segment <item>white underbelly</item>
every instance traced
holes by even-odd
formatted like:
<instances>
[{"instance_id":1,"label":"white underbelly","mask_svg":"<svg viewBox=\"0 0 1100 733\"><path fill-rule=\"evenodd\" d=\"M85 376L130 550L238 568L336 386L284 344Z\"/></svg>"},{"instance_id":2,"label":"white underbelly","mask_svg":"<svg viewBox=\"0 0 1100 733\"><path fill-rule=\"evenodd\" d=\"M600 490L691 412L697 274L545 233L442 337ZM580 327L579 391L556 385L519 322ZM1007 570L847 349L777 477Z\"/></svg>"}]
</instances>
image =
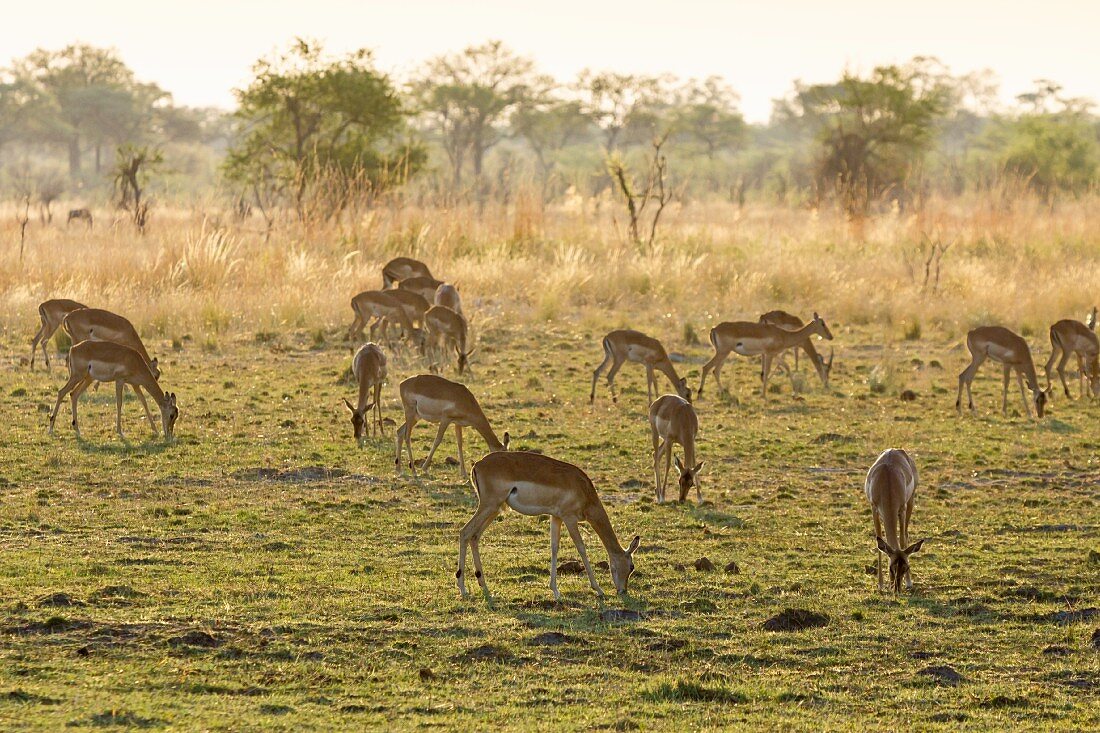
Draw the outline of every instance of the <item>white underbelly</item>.
<instances>
[{"instance_id":1,"label":"white underbelly","mask_svg":"<svg viewBox=\"0 0 1100 733\"><path fill-rule=\"evenodd\" d=\"M757 356L764 352L765 348L765 342L760 339L738 339L734 344L732 350L737 353L744 356Z\"/></svg>"}]
</instances>

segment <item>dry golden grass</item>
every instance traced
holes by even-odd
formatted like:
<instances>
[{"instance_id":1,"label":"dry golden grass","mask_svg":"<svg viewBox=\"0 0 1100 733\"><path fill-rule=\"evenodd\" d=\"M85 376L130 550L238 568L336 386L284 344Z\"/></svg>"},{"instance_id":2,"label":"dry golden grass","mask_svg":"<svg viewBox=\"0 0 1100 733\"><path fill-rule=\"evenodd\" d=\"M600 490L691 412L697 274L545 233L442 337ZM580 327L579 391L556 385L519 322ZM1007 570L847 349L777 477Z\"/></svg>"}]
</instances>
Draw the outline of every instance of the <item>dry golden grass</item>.
<instances>
[{"instance_id":1,"label":"dry golden grass","mask_svg":"<svg viewBox=\"0 0 1100 733\"><path fill-rule=\"evenodd\" d=\"M580 320L595 327L629 322L653 328L662 321L677 335L687 322L704 338L709 325L722 319L749 318L776 306L804 313L816 308L832 321L881 325L888 340L915 328L959 335L977 323L997 322L1038 335L1057 318L1082 315L1095 301L1100 285L1100 208L1095 197L1048 207L1031 198L934 200L919 215L885 214L856 227L833 212L758 205L740 211L730 204L697 202L669 211L656 247L644 253L623 240L614 201L578 200L544 208L533 195L519 195L513 205L440 209L386 206L369 211L354 222L323 226L281 225L266 240L259 217L238 224L212 207L158 211L145 238L124 223L97 223L96 227L30 224L24 259L19 260L18 229L11 211L1 212L0 299L4 327L32 333L37 303L48 297L70 297L127 314L147 336L204 338L213 343L223 334L292 329L336 329L350 321L349 299L358 291L380 287L379 267L398 253L424 259L438 277L457 283L480 321L496 319L532 323L555 319ZM939 293L922 293L923 266L917 246L924 236L953 245L944 258Z\"/></svg>"}]
</instances>

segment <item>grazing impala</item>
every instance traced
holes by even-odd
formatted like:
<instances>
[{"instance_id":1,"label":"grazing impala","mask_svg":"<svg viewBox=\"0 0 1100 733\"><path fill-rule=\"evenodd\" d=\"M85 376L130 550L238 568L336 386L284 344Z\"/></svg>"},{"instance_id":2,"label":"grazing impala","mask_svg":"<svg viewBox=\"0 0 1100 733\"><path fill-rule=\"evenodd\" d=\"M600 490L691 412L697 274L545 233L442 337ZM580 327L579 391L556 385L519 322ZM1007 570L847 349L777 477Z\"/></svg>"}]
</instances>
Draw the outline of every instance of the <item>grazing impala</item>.
<instances>
[{"instance_id":1,"label":"grazing impala","mask_svg":"<svg viewBox=\"0 0 1100 733\"><path fill-rule=\"evenodd\" d=\"M51 368L48 347L48 343L65 318L73 311L86 308L86 306L73 300L65 299L53 299L42 302L38 308L40 316L41 324L32 341L31 350L30 367L33 371L37 346L41 344L47 370Z\"/></svg>"},{"instance_id":2,"label":"grazing impala","mask_svg":"<svg viewBox=\"0 0 1100 733\"><path fill-rule=\"evenodd\" d=\"M872 509L877 547L876 558L877 575L879 592L883 590L882 553L889 557L889 577L895 595L900 592L903 578L908 590L912 589L909 557L920 550L924 540L909 545L909 524L913 508L918 477L915 464L905 451L897 449L888 449L879 456L868 472L865 483L865 493Z\"/></svg>"},{"instance_id":3,"label":"grazing impala","mask_svg":"<svg viewBox=\"0 0 1100 733\"><path fill-rule=\"evenodd\" d=\"M1007 396L1011 372L1016 371L1019 386L1026 413L1030 417L1032 412L1023 387L1025 379L1033 395L1033 401L1039 418L1043 418L1047 396L1039 386L1030 350L1024 339L1006 328L995 326L972 329L967 335L967 345L972 357L971 364L960 374L956 410L961 413L961 397L965 385L970 411L975 410L971 390L971 384L979 368L987 358L1003 364L1003 393L1002 412L1007 415Z\"/></svg>"},{"instance_id":4,"label":"grazing impala","mask_svg":"<svg viewBox=\"0 0 1100 733\"><path fill-rule=\"evenodd\" d=\"M404 423L397 429L395 464L400 468L400 457L403 443L407 449L413 476L417 477L415 461L412 454L411 433L419 419L439 424L436 438L428 455L421 465L421 469L426 471L449 425L454 425L460 466L464 478L467 474L463 454L462 427L471 427L483 436L491 452L507 450L511 437L505 432L503 442L498 440L479 404L466 386L435 375L417 375L401 382L399 390L405 417Z\"/></svg>"},{"instance_id":5,"label":"grazing impala","mask_svg":"<svg viewBox=\"0 0 1100 733\"><path fill-rule=\"evenodd\" d=\"M389 289L397 282L413 277L418 277L422 276L431 277L430 271L427 265L415 259L404 257L399 257L391 260L382 269L383 283L383 289Z\"/></svg>"},{"instance_id":6,"label":"grazing impala","mask_svg":"<svg viewBox=\"0 0 1100 733\"><path fill-rule=\"evenodd\" d=\"M407 338L415 338L417 332L408 316L402 303L391 295L388 291L364 291L353 297L351 304L355 317L348 331L348 340L358 335L362 335L365 326L370 322L370 336L373 341L376 327L381 324L382 339L388 341L388 324L392 321L401 326Z\"/></svg>"},{"instance_id":7,"label":"grazing impala","mask_svg":"<svg viewBox=\"0 0 1100 733\"><path fill-rule=\"evenodd\" d=\"M460 376L468 366L468 359L476 349L466 350L468 334L468 328L466 320L463 316L447 307L437 305L431 307L424 316L425 342L436 348L442 360L448 349L453 347L457 355L457 371Z\"/></svg>"},{"instance_id":8,"label":"grazing impala","mask_svg":"<svg viewBox=\"0 0 1100 733\"><path fill-rule=\"evenodd\" d=\"M561 598L557 582L557 559L561 526L564 522L585 567L591 587L601 598L605 595L595 578L578 525L587 520L607 550L610 570L617 593L625 595L629 578L634 569L632 556L640 544L640 536L635 536L626 549L622 548L590 478L578 467L543 455L527 452L490 453L474 464L472 482L478 495L478 506L474 515L461 530L457 582L461 595L466 598L465 565L467 544L472 553L476 577L485 596L489 595L479 553L479 540L484 532L506 504L519 513L531 516L549 515L551 535L550 585L555 601Z\"/></svg>"},{"instance_id":9,"label":"grazing impala","mask_svg":"<svg viewBox=\"0 0 1100 733\"><path fill-rule=\"evenodd\" d=\"M73 220L85 221L90 229L93 225L93 216L89 209L85 208L78 209L73 209L69 210L66 223L70 225Z\"/></svg>"},{"instance_id":10,"label":"grazing impala","mask_svg":"<svg viewBox=\"0 0 1100 733\"><path fill-rule=\"evenodd\" d=\"M352 371L359 388L358 402L355 408L345 397L343 402L351 414L354 435L361 448L366 438L366 413L374 408L371 429L372 437L376 428L384 435L381 410L381 389L387 377L387 363L385 355L379 347L373 343L367 343L360 347L353 358ZM368 402L373 391L373 402Z\"/></svg>"},{"instance_id":11,"label":"grazing impala","mask_svg":"<svg viewBox=\"0 0 1100 733\"><path fill-rule=\"evenodd\" d=\"M776 326L750 322L723 322L711 330L710 339L715 351L714 357L704 365L698 394L702 394L708 372L714 370L715 380L721 390L720 375L723 364L731 351L744 356L762 356L761 376L763 399L767 402L767 382L775 359L785 350L800 346L815 334L831 341L833 337L824 320L815 312L812 321L796 331L792 331ZM818 358L819 373L822 364Z\"/></svg>"},{"instance_id":12,"label":"grazing impala","mask_svg":"<svg viewBox=\"0 0 1100 733\"><path fill-rule=\"evenodd\" d=\"M155 378L159 379L161 375L157 358L151 358L134 326L128 319L106 310L91 308L73 310L64 320L62 325L74 344L87 340L112 342L133 349L145 360Z\"/></svg>"},{"instance_id":13,"label":"grazing impala","mask_svg":"<svg viewBox=\"0 0 1100 733\"><path fill-rule=\"evenodd\" d=\"M398 289L411 291L420 295L430 303L434 302L435 294L438 288L445 283L428 276L417 276L401 280L398 284Z\"/></svg>"},{"instance_id":14,"label":"grazing impala","mask_svg":"<svg viewBox=\"0 0 1100 733\"><path fill-rule=\"evenodd\" d=\"M664 503L674 444L678 443L683 446L684 462L677 456L675 462L679 477L679 502L685 501L690 489L695 486L698 502L702 501L698 475L703 466L702 462L696 463L695 441L698 430L698 418L691 403L675 395L662 395L650 405L649 420L654 453L653 458L657 503ZM663 478L660 470L660 460L663 455L665 463Z\"/></svg>"},{"instance_id":15,"label":"grazing impala","mask_svg":"<svg viewBox=\"0 0 1100 733\"><path fill-rule=\"evenodd\" d=\"M444 283L437 288L434 300L434 304L444 306L450 308L459 314L463 314L460 296L455 286L448 283Z\"/></svg>"},{"instance_id":16,"label":"grazing impala","mask_svg":"<svg viewBox=\"0 0 1100 733\"><path fill-rule=\"evenodd\" d=\"M590 395L590 403L594 402L596 385L602 371L610 365L607 377L607 382L613 401L618 402L614 387L614 378L624 363L628 361L641 364L645 367L647 382L647 402L651 402L658 389L655 371L659 371L667 376L680 397L690 402L691 392L686 383L686 379L679 377L663 345L656 339L634 330L616 330L607 334L602 341L605 354L604 361L593 371L592 388Z\"/></svg>"},{"instance_id":17,"label":"grazing impala","mask_svg":"<svg viewBox=\"0 0 1100 733\"><path fill-rule=\"evenodd\" d=\"M1072 355L1076 355L1079 371L1081 398L1086 394L1084 383L1087 376L1092 396L1100 396L1100 342L1095 332L1085 324L1071 319L1057 321L1048 331L1052 347L1052 354L1044 367L1047 381L1047 395L1052 394L1051 379L1051 368L1058 356L1057 371L1065 393L1068 399L1071 395L1066 382L1064 367Z\"/></svg>"},{"instance_id":18,"label":"grazing impala","mask_svg":"<svg viewBox=\"0 0 1100 733\"><path fill-rule=\"evenodd\" d=\"M395 289L385 291L388 296L397 300L402 306L411 323L417 328L423 328L423 320L425 314L432 305L419 294L414 291Z\"/></svg>"},{"instance_id":19,"label":"grazing impala","mask_svg":"<svg viewBox=\"0 0 1100 733\"><path fill-rule=\"evenodd\" d=\"M807 338L797 347L793 349L796 370L798 369L799 359L799 348L805 351L822 382L824 388L828 389L834 355L831 349L829 361L827 361L816 351L812 338ZM771 325L793 331L801 329L805 324L799 317L781 310L774 310L760 316L759 323Z\"/></svg>"},{"instance_id":20,"label":"grazing impala","mask_svg":"<svg viewBox=\"0 0 1100 733\"><path fill-rule=\"evenodd\" d=\"M68 356L70 378L59 392L55 406L49 418L50 424L49 431L52 436L56 418L62 401L67 394L72 398L72 426L78 437L77 403L83 392L94 382L116 382L116 430L120 438L125 440L121 425L122 398L125 385L130 384L141 401L155 438L157 434L157 428L142 390L148 391L160 408L165 439L171 439L179 413L175 394L163 392L144 357L136 351L126 346L108 341L84 341L73 346Z\"/></svg>"}]
</instances>

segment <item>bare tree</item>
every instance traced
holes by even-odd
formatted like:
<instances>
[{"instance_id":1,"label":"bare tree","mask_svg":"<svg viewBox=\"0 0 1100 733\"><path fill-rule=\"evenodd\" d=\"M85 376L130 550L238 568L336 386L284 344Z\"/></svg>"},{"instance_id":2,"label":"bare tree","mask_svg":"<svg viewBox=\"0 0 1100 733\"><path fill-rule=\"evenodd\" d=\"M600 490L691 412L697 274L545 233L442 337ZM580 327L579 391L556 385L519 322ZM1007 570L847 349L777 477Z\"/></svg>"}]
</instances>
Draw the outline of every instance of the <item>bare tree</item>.
<instances>
[{"instance_id":1,"label":"bare tree","mask_svg":"<svg viewBox=\"0 0 1100 733\"><path fill-rule=\"evenodd\" d=\"M140 233L144 234L148 219L150 204L145 195L149 176L159 167L163 160L161 150L146 146L138 147L128 146L119 147L115 170L114 183L118 207L129 212L132 220Z\"/></svg>"},{"instance_id":2,"label":"bare tree","mask_svg":"<svg viewBox=\"0 0 1100 733\"><path fill-rule=\"evenodd\" d=\"M669 137L669 131L653 139L649 156L646 175L640 185L634 179L622 157L616 153L609 154L607 164L609 173L616 183L626 205L631 239L641 250L648 251L655 240L660 217L667 206L677 195L669 181L667 159L662 149ZM647 226L645 218L647 209L653 212ZM647 229L644 238L642 233Z\"/></svg>"}]
</instances>

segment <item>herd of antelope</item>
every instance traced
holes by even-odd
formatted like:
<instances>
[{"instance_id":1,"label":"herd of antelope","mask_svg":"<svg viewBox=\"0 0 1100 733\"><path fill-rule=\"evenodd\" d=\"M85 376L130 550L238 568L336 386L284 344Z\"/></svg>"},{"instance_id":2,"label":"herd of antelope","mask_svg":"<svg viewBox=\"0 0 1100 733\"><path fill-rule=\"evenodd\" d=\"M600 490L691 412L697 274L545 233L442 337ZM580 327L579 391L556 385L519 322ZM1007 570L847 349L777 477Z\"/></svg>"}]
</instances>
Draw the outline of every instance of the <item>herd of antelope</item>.
<instances>
[{"instance_id":1,"label":"herd of antelope","mask_svg":"<svg viewBox=\"0 0 1100 733\"><path fill-rule=\"evenodd\" d=\"M489 596L478 547L481 535L506 504L520 514L551 516L550 588L558 601L557 556L563 523L578 551L593 590L602 597L578 524L588 522L606 548L615 591L625 594L640 536L622 547L591 479L580 467L533 452L509 451L509 433L499 440L474 394L464 385L430 372L403 379L398 388L404 420L395 432L395 466L401 471L403 449L413 476L418 477L410 432L420 420L439 425L433 445L418 468L426 472L449 427L454 426L460 470L466 478L462 428L471 428L483 437L490 453L473 464L471 480L478 497L478 509L460 531L457 580L459 592L466 597L466 555L469 548L479 586ZM382 289L358 293L351 301L354 318L347 335L351 341L369 326L371 339L354 352L351 369L359 391L357 403L344 399L358 443L386 431L381 408L383 384L388 380L386 353L373 339L379 329L386 348L395 348L389 327L431 361L431 372L442 370L452 349L458 376L470 369L469 327L456 285L435 279L426 264L403 256L387 263L382 272ZM160 408L162 434L170 440L179 414L175 394L162 391L158 359L151 358L129 319L70 300L48 300L39 306L41 325L31 344L31 370L39 344L49 370L48 342L60 327L70 336L73 344L68 353L69 379L60 390L48 421L51 435L64 396L72 398L72 427L79 437L77 407L80 396L92 383L113 382L116 387L116 431L123 440L121 413L124 388L129 384L140 399L155 437L159 433L143 392L149 393ZM614 330L601 339L605 358L593 371L590 402L595 402L597 382L604 370L612 399L618 401L613 379L624 364L632 361L645 367L656 501L662 504L673 465L678 473L678 500L684 502L694 487L697 501L703 501L695 443L699 425L690 390L660 341L635 330ZM956 410L961 413L963 388L972 412L971 382L987 358L1003 365L1003 411L1007 414L1009 381L1015 371L1026 413L1042 417L1053 391L1051 371L1055 367L1067 398L1071 396L1064 369L1076 357L1082 395L1100 396L1100 343L1095 332L1098 310L1094 307L1086 323L1062 319L1049 329L1052 353L1045 365L1046 389L1041 388L1027 341L1007 328L992 326L976 328L966 336L971 362L959 376ZM831 330L816 312L808 323L784 311L771 311L755 321L723 322L709 332L714 355L703 367L696 398L701 396L709 372L721 390L721 368L730 353L759 358L762 398L767 401L769 377L776 366L788 370L784 353L803 351L827 390L834 354L827 361L815 349L812 336L833 340ZM903 450L883 451L867 473L864 487L874 523L879 591L883 590L882 555L887 556L890 586L895 594L912 586L909 557L921 549L924 539L910 544L909 527L918 480L916 464ZM666 376L676 393L660 395L658 372ZM684 458L672 454L679 443Z\"/></svg>"}]
</instances>

